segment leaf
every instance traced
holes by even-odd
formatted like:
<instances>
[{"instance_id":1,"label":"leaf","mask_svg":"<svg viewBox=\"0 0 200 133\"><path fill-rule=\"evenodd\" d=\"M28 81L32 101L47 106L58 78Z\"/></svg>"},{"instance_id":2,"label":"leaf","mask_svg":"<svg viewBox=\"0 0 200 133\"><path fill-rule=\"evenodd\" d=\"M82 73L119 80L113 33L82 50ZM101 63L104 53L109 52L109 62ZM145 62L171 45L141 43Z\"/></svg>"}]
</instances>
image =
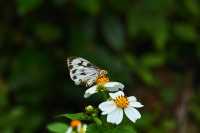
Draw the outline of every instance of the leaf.
<instances>
[{"instance_id":1,"label":"leaf","mask_svg":"<svg viewBox=\"0 0 200 133\"><path fill-rule=\"evenodd\" d=\"M108 17L104 19L103 26L103 34L107 42L116 50L121 50L124 46L125 42L125 38L124 31L122 23L120 23L119 19L115 17Z\"/></svg>"},{"instance_id":2,"label":"leaf","mask_svg":"<svg viewBox=\"0 0 200 133\"><path fill-rule=\"evenodd\" d=\"M19 14L23 15L29 12L34 10L40 6L42 4L43 0L17 0L17 4L18 12Z\"/></svg>"},{"instance_id":3,"label":"leaf","mask_svg":"<svg viewBox=\"0 0 200 133\"><path fill-rule=\"evenodd\" d=\"M76 0L76 5L82 10L87 12L88 13L92 14L93 15L97 14L100 10L101 4L100 5L100 0L84 0L84 2L81 0Z\"/></svg>"},{"instance_id":4,"label":"leaf","mask_svg":"<svg viewBox=\"0 0 200 133\"><path fill-rule=\"evenodd\" d=\"M66 124L57 122L56 123L52 123L47 126L47 129L52 132L55 133L65 133L68 127Z\"/></svg>"},{"instance_id":5,"label":"leaf","mask_svg":"<svg viewBox=\"0 0 200 133\"><path fill-rule=\"evenodd\" d=\"M1 85L0 94L0 108L2 108L8 104L9 102L8 93L9 95L8 91L9 93L7 84L3 82L0 80L0 87Z\"/></svg>"},{"instance_id":6,"label":"leaf","mask_svg":"<svg viewBox=\"0 0 200 133\"><path fill-rule=\"evenodd\" d=\"M150 33L152 36L154 40L155 46L158 50L163 50L165 47L167 40L169 37L169 25L167 20L161 17L161 18L156 19L153 26L153 24L149 24L151 25L149 26L155 27L152 29Z\"/></svg>"},{"instance_id":7,"label":"leaf","mask_svg":"<svg viewBox=\"0 0 200 133\"><path fill-rule=\"evenodd\" d=\"M116 127L118 128L113 129L113 131L111 131L112 129L109 131L112 133L123 133L121 132L126 133L136 133L135 128L134 130L133 126L129 125L122 125L120 126Z\"/></svg>"},{"instance_id":8,"label":"leaf","mask_svg":"<svg viewBox=\"0 0 200 133\"><path fill-rule=\"evenodd\" d=\"M136 67L137 67L138 62L137 61L136 57L130 54L128 54L125 56L125 60L127 64L127 65L133 69Z\"/></svg>"},{"instance_id":9,"label":"leaf","mask_svg":"<svg viewBox=\"0 0 200 133\"><path fill-rule=\"evenodd\" d=\"M102 123L101 119L100 119L97 117L93 117L93 119L97 125L102 125Z\"/></svg>"},{"instance_id":10,"label":"leaf","mask_svg":"<svg viewBox=\"0 0 200 133\"><path fill-rule=\"evenodd\" d=\"M186 7L186 8L192 15L199 16L199 13L200 9L199 11L200 6L199 5L198 0L184 0L184 4Z\"/></svg>"},{"instance_id":11,"label":"leaf","mask_svg":"<svg viewBox=\"0 0 200 133\"><path fill-rule=\"evenodd\" d=\"M149 69L143 68L139 68L137 72L138 72L138 74L146 84L150 85L154 85L153 86L158 84L158 82L153 74Z\"/></svg>"},{"instance_id":12,"label":"leaf","mask_svg":"<svg viewBox=\"0 0 200 133\"><path fill-rule=\"evenodd\" d=\"M64 117L65 117L72 120L91 120L91 117L84 113L76 113L74 114L64 114L59 116Z\"/></svg>"},{"instance_id":13,"label":"leaf","mask_svg":"<svg viewBox=\"0 0 200 133\"><path fill-rule=\"evenodd\" d=\"M164 59L163 55L157 54L149 54L145 55L143 58L142 56L141 62L142 60L142 65L144 65L144 67L159 67L159 66L164 64L165 62L165 57Z\"/></svg>"},{"instance_id":14,"label":"leaf","mask_svg":"<svg viewBox=\"0 0 200 133\"><path fill-rule=\"evenodd\" d=\"M118 0L110 0L109 2L112 9L113 9L120 12L126 13L128 8L132 7L131 3L130 5L130 0L122 0L124 1Z\"/></svg>"},{"instance_id":15,"label":"leaf","mask_svg":"<svg viewBox=\"0 0 200 133\"><path fill-rule=\"evenodd\" d=\"M145 0L146 1L136 4L134 8L130 8L130 10L128 10L126 18L127 18L127 26L128 34L130 37L134 37L138 35L139 32L146 32L151 35L153 35L155 34L159 36L160 40L159 42L161 46L164 45L162 41L165 41L165 39L167 36L167 32L166 27L167 29L168 22L166 18L166 14L168 14L167 12L170 8L172 4L171 0L166 2L164 1L159 1L155 0L156 2L149 1ZM158 34L162 33L161 34L161 35Z\"/></svg>"},{"instance_id":16,"label":"leaf","mask_svg":"<svg viewBox=\"0 0 200 133\"><path fill-rule=\"evenodd\" d=\"M110 133L136 133L136 132L132 125L130 124L113 125L111 124L105 123L107 124L104 124L104 126L100 126L93 124L89 125L87 128L87 133L103 133L101 132Z\"/></svg>"},{"instance_id":17,"label":"leaf","mask_svg":"<svg viewBox=\"0 0 200 133\"><path fill-rule=\"evenodd\" d=\"M181 39L185 41L194 41L198 38L198 34L195 27L193 25L187 24L176 24L174 28L175 35Z\"/></svg>"}]
</instances>

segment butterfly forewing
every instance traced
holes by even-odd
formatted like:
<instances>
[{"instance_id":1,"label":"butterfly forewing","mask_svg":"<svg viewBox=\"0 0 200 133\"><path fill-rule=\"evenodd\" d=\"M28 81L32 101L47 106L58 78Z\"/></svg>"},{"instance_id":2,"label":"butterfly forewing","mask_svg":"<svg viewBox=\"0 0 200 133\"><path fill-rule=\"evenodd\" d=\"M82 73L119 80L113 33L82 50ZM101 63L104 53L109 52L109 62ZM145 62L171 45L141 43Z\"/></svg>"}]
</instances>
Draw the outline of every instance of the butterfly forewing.
<instances>
[{"instance_id":1,"label":"butterfly forewing","mask_svg":"<svg viewBox=\"0 0 200 133\"><path fill-rule=\"evenodd\" d=\"M91 86L95 82L97 77L98 77L100 69L91 63L87 60L80 57L71 57L67 59L68 69L69 67L70 75L71 79L78 85L83 84L87 86Z\"/></svg>"}]
</instances>

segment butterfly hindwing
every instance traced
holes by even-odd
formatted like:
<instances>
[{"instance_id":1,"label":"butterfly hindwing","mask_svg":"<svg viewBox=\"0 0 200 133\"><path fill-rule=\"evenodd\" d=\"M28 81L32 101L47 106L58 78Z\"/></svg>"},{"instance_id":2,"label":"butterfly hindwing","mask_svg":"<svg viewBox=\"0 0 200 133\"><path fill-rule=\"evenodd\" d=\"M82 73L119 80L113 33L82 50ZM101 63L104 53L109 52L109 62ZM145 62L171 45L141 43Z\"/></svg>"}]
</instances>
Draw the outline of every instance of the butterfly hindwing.
<instances>
[{"instance_id":1,"label":"butterfly hindwing","mask_svg":"<svg viewBox=\"0 0 200 133\"><path fill-rule=\"evenodd\" d=\"M95 81L98 76L100 69L91 63L87 60L80 57L71 57L67 59L68 69L69 67L70 75L71 79L75 82L75 84L79 85L81 84L85 84L87 86L91 86Z\"/></svg>"}]
</instances>

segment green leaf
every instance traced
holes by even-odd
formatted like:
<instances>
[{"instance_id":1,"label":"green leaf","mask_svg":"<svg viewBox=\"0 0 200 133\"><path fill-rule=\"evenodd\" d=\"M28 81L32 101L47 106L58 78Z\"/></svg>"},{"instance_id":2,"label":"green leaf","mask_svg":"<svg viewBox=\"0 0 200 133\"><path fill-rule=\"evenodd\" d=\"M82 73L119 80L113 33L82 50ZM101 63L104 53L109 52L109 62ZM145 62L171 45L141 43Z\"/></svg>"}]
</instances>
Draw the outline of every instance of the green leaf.
<instances>
[{"instance_id":1,"label":"green leaf","mask_svg":"<svg viewBox=\"0 0 200 133\"><path fill-rule=\"evenodd\" d=\"M199 5L199 1L197 0L184 0L184 5L185 3L186 8L192 15L199 16L199 13L200 9L199 11L200 6Z\"/></svg>"},{"instance_id":2,"label":"green leaf","mask_svg":"<svg viewBox=\"0 0 200 133\"><path fill-rule=\"evenodd\" d=\"M76 0L76 5L82 10L92 15L93 15L97 14L100 10L101 4L100 0L84 0L84 2L81 0Z\"/></svg>"},{"instance_id":3,"label":"green leaf","mask_svg":"<svg viewBox=\"0 0 200 133\"><path fill-rule=\"evenodd\" d=\"M142 63L144 66L145 67L159 67L159 66L164 64L165 62L165 57L164 59L163 55L157 54L148 54L146 55L141 59Z\"/></svg>"},{"instance_id":4,"label":"green leaf","mask_svg":"<svg viewBox=\"0 0 200 133\"><path fill-rule=\"evenodd\" d=\"M167 19L166 18L166 11L171 7L169 6L173 3L169 2L172 0L165 2L167 1L161 1L153 0L156 2L150 2L152 1L145 0L144 2L140 3L139 2L135 8L131 8L127 13L127 28L128 34L131 38L136 37L141 33L147 34L148 36L152 37L152 38L154 42L154 46L159 50L163 50L165 47L167 40L169 37L169 23ZM139 3L139 7L138 5Z\"/></svg>"},{"instance_id":5,"label":"green leaf","mask_svg":"<svg viewBox=\"0 0 200 133\"><path fill-rule=\"evenodd\" d=\"M155 22L152 22L154 23L149 25L153 27L153 29L151 29L150 33L152 36L154 40L155 46L158 50L163 50L165 47L167 41L169 37L169 25L167 20L161 17L160 17L156 19L155 18Z\"/></svg>"},{"instance_id":6,"label":"green leaf","mask_svg":"<svg viewBox=\"0 0 200 133\"><path fill-rule=\"evenodd\" d=\"M7 84L4 83L0 81L0 87L1 85L0 94L0 108L2 108L8 104L9 103L9 99L8 95L9 93Z\"/></svg>"},{"instance_id":7,"label":"green leaf","mask_svg":"<svg viewBox=\"0 0 200 133\"><path fill-rule=\"evenodd\" d=\"M125 62L126 60L127 65L133 69L136 67L137 67L138 62L137 61L136 57L128 53L125 57Z\"/></svg>"},{"instance_id":8,"label":"green leaf","mask_svg":"<svg viewBox=\"0 0 200 133\"><path fill-rule=\"evenodd\" d=\"M64 114L59 116L64 117L65 117L72 120L91 120L91 117L84 113L76 113L74 114Z\"/></svg>"},{"instance_id":9,"label":"green leaf","mask_svg":"<svg viewBox=\"0 0 200 133\"><path fill-rule=\"evenodd\" d=\"M133 125L129 124L114 125L106 123L107 124L102 125L104 126L100 126L93 124L89 125L87 129L87 133L104 133L102 132L107 133L136 133L135 129L134 129Z\"/></svg>"},{"instance_id":10,"label":"green leaf","mask_svg":"<svg viewBox=\"0 0 200 133\"><path fill-rule=\"evenodd\" d=\"M42 4L43 0L17 0L17 4L18 12L19 14L23 15L29 12L34 10L40 6Z\"/></svg>"},{"instance_id":11,"label":"green leaf","mask_svg":"<svg viewBox=\"0 0 200 133\"><path fill-rule=\"evenodd\" d=\"M97 117L93 117L93 119L96 123L98 125L102 125L102 123L101 119L100 119Z\"/></svg>"},{"instance_id":12,"label":"green leaf","mask_svg":"<svg viewBox=\"0 0 200 133\"><path fill-rule=\"evenodd\" d=\"M194 41L198 38L198 34L195 27L193 25L187 24L177 24L176 26L175 24L174 31L176 36L185 41Z\"/></svg>"},{"instance_id":13,"label":"green leaf","mask_svg":"<svg viewBox=\"0 0 200 133\"><path fill-rule=\"evenodd\" d=\"M59 122L55 123L52 123L47 126L47 129L50 131L54 133L65 133L68 127L67 125L63 123L57 123Z\"/></svg>"},{"instance_id":14,"label":"green leaf","mask_svg":"<svg viewBox=\"0 0 200 133\"><path fill-rule=\"evenodd\" d=\"M152 72L148 69L142 68L138 68L138 72L137 70L138 74L146 84L154 86L154 85L158 84L158 83Z\"/></svg>"}]
</instances>

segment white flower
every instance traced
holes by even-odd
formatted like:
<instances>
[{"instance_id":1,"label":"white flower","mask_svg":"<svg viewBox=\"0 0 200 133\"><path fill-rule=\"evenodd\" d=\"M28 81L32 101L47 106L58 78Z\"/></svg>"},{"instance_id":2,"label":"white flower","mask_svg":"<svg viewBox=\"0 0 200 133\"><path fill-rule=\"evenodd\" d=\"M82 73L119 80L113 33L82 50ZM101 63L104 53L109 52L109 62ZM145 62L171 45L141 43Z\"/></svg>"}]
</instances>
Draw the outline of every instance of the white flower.
<instances>
[{"instance_id":1,"label":"white flower","mask_svg":"<svg viewBox=\"0 0 200 133\"><path fill-rule=\"evenodd\" d=\"M141 117L140 113L134 108L140 108L144 106L139 102L138 103L136 97L132 96L128 97L124 96L124 93L121 91L119 91L115 93L109 93L109 94L112 99L113 100L106 101L102 103L99 105L99 109L102 111L102 115L107 115L107 122L115 124L117 124L117 125L121 123L123 118L123 113L124 111L128 119L135 123L137 119L140 119Z\"/></svg>"},{"instance_id":2,"label":"white flower","mask_svg":"<svg viewBox=\"0 0 200 133\"><path fill-rule=\"evenodd\" d=\"M70 124L70 126L65 133L73 133L73 130L76 129L77 133L86 133L87 125L86 124L82 124L79 120L72 120Z\"/></svg>"},{"instance_id":3,"label":"white flower","mask_svg":"<svg viewBox=\"0 0 200 133\"><path fill-rule=\"evenodd\" d=\"M71 126L70 126L65 133L72 133L73 129Z\"/></svg>"},{"instance_id":4,"label":"white flower","mask_svg":"<svg viewBox=\"0 0 200 133\"><path fill-rule=\"evenodd\" d=\"M79 133L86 133L87 126L88 125L84 124L80 126L78 126L77 131Z\"/></svg>"},{"instance_id":5,"label":"white flower","mask_svg":"<svg viewBox=\"0 0 200 133\"><path fill-rule=\"evenodd\" d=\"M98 91L102 91L102 89L106 89L103 91L107 90L105 91L115 92L121 90L123 90L124 86L122 83L118 82L107 82L103 84L98 84L91 87L85 91L84 97L87 98L92 95L98 92Z\"/></svg>"}]
</instances>

